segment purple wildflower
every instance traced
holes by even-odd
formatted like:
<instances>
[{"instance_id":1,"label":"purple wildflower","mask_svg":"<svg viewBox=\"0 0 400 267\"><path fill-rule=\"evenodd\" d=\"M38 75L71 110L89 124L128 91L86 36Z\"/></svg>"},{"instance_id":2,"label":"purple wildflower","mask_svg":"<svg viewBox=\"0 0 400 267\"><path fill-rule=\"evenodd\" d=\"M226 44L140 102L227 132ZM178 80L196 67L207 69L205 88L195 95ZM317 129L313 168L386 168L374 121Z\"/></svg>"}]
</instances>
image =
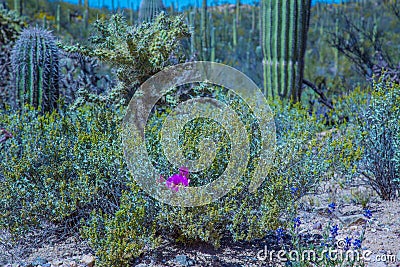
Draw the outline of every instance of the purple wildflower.
<instances>
[{"instance_id":1,"label":"purple wildflower","mask_svg":"<svg viewBox=\"0 0 400 267\"><path fill-rule=\"evenodd\" d=\"M190 181L189 177L189 173L187 168L186 167L182 167L179 169L180 173L179 174L175 174L168 178L168 179L166 182L167 187L171 189L176 192L179 190L179 186L181 185L185 186L189 186Z\"/></svg>"},{"instance_id":2,"label":"purple wildflower","mask_svg":"<svg viewBox=\"0 0 400 267\"><path fill-rule=\"evenodd\" d=\"M330 232L332 236L336 236L338 233L338 229L339 231L338 225L334 225L330 230Z\"/></svg>"},{"instance_id":3,"label":"purple wildflower","mask_svg":"<svg viewBox=\"0 0 400 267\"><path fill-rule=\"evenodd\" d=\"M294 228L296 228L300 226L301 224L301 222L300 217L296 217L296 219L295 217L293 221L294 223Z\"/></svg>"},{"instance_id":4,"label":"purple wildflower","mask_svg":"<svg viewBox=\"0 0 400 267\"><path fill-rule=\"evenodd\" d=\"M363 214L367 219L371 219L372 217L372 213L369 209L365 209L364 212L364 214Z\"/></svg>"},{"instance_id":5,"label":"purple wildflower","mask_svg":"<svg viewBox=\"0 0 400 267\"><path fill-rule=\"evenodd\" d=\"M357 249L361 248L362 241L359 239L355 239L353 243L353 246Z\"/></svg>"},{"instance_id":6,"label":"purple wildflower","mask_svg":"<svg viewBox=\"0 0 400 267\"><path fill-rule=\"evenodd\" d=\"M276 230L276 236L277 234L278 243L283 237L284 233L284 229L280 227Z\"/></svg>"},{"instance_id":7,"label":"purple wildflower","mask_svg":"<svg viewBox=\"0 0 400 267\"><path fill-rule=\"evenodd\" d=\"M328 211L329 213L333 213L334 212L336 208L336 204L333 202L329 204L328 207Z\"/></svg>"},{"instance_id":8,"label":"purple wildflower","mask_svg":"<svg viewBox=\"0 0 400 267\"><path fill-rule=\"evenodd\" d=\"M346 250L350 247L352 239L353 238L347 237L344 239L345 243L345 248Z\"/></svg>"},{"instance_id":9,"label":"purple wildflower","mask_svg":"<svg viewBox=\"0 0 400 267\"><path fill-rule=\"evenodd\" d=\"M296 195L296 193L297 193L299 189L296 187L291 187L291 193L292 195Z\"/></svg>"}]
</instances>

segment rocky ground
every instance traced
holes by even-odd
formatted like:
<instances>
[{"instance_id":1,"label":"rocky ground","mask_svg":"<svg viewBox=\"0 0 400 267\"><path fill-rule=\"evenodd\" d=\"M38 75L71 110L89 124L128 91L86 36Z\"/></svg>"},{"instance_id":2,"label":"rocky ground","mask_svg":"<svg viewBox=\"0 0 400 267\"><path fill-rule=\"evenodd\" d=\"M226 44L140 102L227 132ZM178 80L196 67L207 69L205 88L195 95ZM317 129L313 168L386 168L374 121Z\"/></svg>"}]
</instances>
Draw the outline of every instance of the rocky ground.
<instances>
[{"instance_id":1,"label":"rocky ground","mask_svg":"<svg viewBox=\"0 0 400 267\"><path fill-rule=\"evenodd\" d=\"M360 185L345 188L341 188L338 183L327 183L321 186L321 191L304 197L300 200L301 206L299 215L301 222L297 233L305 240L320 239L324 233L328 224L332 225L339 224L338 237L339 241L349 236L353 240L357 238L365 231L365 238L362 244L362 249L371 251L370 259L365 266L372 267L383 267L387 266L400 267L400 203L396 201L382 201L367 187ZM229 240L223 240L221 249L214 249L209 246L202 244L184 247L165 241L155 250L145 253L132 264L141 267L150 266L278 266L278 263L260 259L257 254L267 246L268 250L277 248L276 233L272 233L263 239L250 242L233 242ZM28 246L7 247L7 236L3 233L0 237L0 266L37 266L48 267L57 266L62 267L95 266L95 261L92 252L85 242L74 237L67 238L61 241L47 240ZM363 214L363 205L367 206L372 213L372 217L367 223ZM337 205L333 214L328 211L327 206L333 202Z\"/></svg>"}]
</instances>

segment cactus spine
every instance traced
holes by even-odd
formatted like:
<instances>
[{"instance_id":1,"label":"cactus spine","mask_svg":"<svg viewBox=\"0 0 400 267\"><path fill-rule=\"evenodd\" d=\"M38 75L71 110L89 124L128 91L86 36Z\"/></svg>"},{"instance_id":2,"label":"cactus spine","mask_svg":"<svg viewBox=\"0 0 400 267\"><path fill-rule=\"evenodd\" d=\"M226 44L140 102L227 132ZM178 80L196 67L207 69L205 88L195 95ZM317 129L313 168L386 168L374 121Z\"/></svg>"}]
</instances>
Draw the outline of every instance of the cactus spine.
<instances>
[{"instance_id":1,"label":"cactus spine","mask_svg":"<svg viewBox=\"0 0 400 267\"><path fill-rule=\"evenodd\" d=\"M263 54L263 64L264 92L267 97L276 98L290 98L295 102L300 101L302 86L304 67L304 56L306 47L307 35L309 24L311 0L262 0L261 11L261 43Z\"/></svg>"},{"instance_id":2,"label":"cactus spine","mask_svg":"<svg viewBox=\"0 0 400 267\"><path fill-rule=\"evenodd\" d=\"M59 52L54 39L50 32L39 28L29 28L22 32L13 49L11 59L13 70L13 77L15 88L13 97L15 106L21 108L25 104L29 104L44 111L49 111L56 107L56 101L59 97Z\"/></svg>"},{"instance_id":3,"label":"cactus spine","mask_svg":"<svg viewBox=\"0 0 400 267\"><path fill-rule=\"evenodd\" d=\"M142 0L140 5L139 12L139 22L145 22L143 21L149 22L153 20L161 11L165 11L165 8L163 3L162 0Z\"/></svg>"}]
</instances>

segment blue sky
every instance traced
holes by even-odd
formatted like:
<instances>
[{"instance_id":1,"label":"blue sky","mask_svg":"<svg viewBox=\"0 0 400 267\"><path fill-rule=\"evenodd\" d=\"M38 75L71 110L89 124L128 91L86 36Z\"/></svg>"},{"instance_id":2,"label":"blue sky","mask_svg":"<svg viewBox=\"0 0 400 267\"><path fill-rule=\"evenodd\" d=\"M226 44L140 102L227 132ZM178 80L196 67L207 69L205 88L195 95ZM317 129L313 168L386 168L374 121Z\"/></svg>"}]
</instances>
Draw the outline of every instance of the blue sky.
<instances>
[{"instance_id":1,"label":"blue sky","mask_svg":"<svg viewBox=\"0 0 400 267\"><path fill-rule=\"evenodd\" d=\"M178 4L181 8L182 7L189 5L197 5L201 4L202 0L163 0L163 1L166 6L170 6L173 1L175 8ZM133 4L134 8L137 8L140 4L140 0L114 0L115 9L118 5L118 1L121 7L129 7L131 1ZM97 7L103 3L103 1L106 6L111 7L111 0L89 0L89 5L93 7ZM207 0L208 4L209 5L213 5L227 3L234 3L237 1L235 0ZM241 3L248 4L250 4L259 1L251 0L241 0ZM318 2L326 2L337 3L341 1L339 0L321 0ZM69 2L74 3L78 3L78 0L66 0ZM313 3L319 1L317 0L313 0Z\"/></svg>"}]
</instances>

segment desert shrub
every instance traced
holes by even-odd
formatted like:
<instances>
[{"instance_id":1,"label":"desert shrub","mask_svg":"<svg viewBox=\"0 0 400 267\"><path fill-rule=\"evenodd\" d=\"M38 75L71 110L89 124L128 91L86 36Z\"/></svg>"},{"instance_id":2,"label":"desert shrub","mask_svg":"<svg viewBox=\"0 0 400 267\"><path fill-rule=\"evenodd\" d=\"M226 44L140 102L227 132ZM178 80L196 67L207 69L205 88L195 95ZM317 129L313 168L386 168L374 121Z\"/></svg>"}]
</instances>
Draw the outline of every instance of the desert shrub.
<instances>
[{"instance_id":1,"label":"desert shrub","mask_svg":"<svg viewBox=\"0 0 400 267\"><path fill-rule=\"evenodd\" d=\"M229 95L226 90L199 85L187 93L192 97L211 96L229 105L239 116L246 126L249 135L250 145L250 157L244 177L236 177L240 181L227 195L207 205L196 207L176 207L154 202L151 206L156 210L148 214L156 214L157 232L166 237L172 237L177 241L188 243L200 241L210 243L218 248L222 237L229 237L235 240L249 240L262 237L269 231L290 222L296 210L296 201L300 196L314 190L320 180L330 178L337 163L332 158L332 149L331 144L335 137L330 134L320 138L316 134L326 129L324 123L318 121L315 116L309 116L308 111L298 104L292 105L288 103L270 103L275 113L278 141L277 154L272 164L272 168L261 187L253 195L248 191L251 175L259 156L259 130L251 109L235 95ZM202 130L208 134L218 136L213 140L218 140L216 156L212 164L204 171L191 173L191 185L198 186L216 179L223 170L229 159L230 148L229 137L224 134L219 125L203 119L197 119L184 126L180 148L187 157L196 158L198 151L197 145L202 138L206 138ZM146 137L148 152L158 172L167 177L176 171L163 154L160 131L164 120L178 103L171 103L169 107L164 107L165 113L153 113L147 124ZM336 150L341 148L338 144Z\"/></svg>"},{"instance_id":2,"label":"desert shrub","mask_svg":"<svg viewBox=\"0 0 400 267\"><path fill-rule=\"evenodd\" d=\"M379 80L373 83L373 89L368 107L360 116L360 144L363 148L364 154L359 166L359 172L365 177L367 181L382 199L388 200L396 198L399 194L400 184L400 110L400 85L388 79L383 75Z\"/></svg>"},{"instance_id":3,"label":"desert shrub","mask_svg":"<svg viewBox=\"0 0 400 267\"><path fill-rule=\"evenodd\" d=\"M296 200L317 187L320 180L330 178L338 164L332 155L352 158L351 154L339 153L346 142L342 141L335 146L331 145L337 136L328 134L322 137L316 134L327 129L325 125L299 104L292 105L280 102L270 103L275 115L277 135L277 152L271 170L258 190L251 194L248 189L252 172L259 156L260 133L252 110L239 98L223 89L198 85L187 92L190 97L211 96L229 105L238 115L246 127L250 142L250 157L243 177L236 177L240 181L227 195L207 205L196 207L175 207L163 204L150 197L140 189L126 167L119 135L121 110L112 111L101 105L86 105L76 110L39 114L33 110L17 113L2 111L0 118L0 125L6 125L14 137L2 143L0 173L1 211L0 226L19 234L50 223L57 227L76 226L81 228L83 237L87 238L99 259L98 264L106 266L126 266L146 248L157 244L160 237L186 243L202 241L218 247L222 238L231 238L235 240L250 240L263 237L269 230L290 225L296 210ZM213 135L218 140L216 158L206 171L192 173L192 185L198 186L216 179L224 169L231 153L229 137L217 123L206 119L198 119L184 125L180 139L181 149L187 157L197 158L199 140ZM164 120L178 103L172 102L167 106L162 102L164 113L154 111L149 119L146 130L147 149L159 173L167 177L177 171L163 156L160 140L160 131ZM332 154L332 147L337 150Z\"/></svg>"},{"instance_id":4,"label":"desert shrub","mask_svg":"<svg viewBox=\"0 0 400 267\"><path fill-rule=\"evenodd\" d=\"M16 113L3 109L0 114L0 125L12 133L13 137L2 143L0 169L0 215L0 227L19 234L50 223L58 229L64 227L76 227L81 218L87 218L92 210L99 209L111 213L117 209L122 190L126 189L129 173L125 167L118 136L119 132L119 123L115 119L114 113L99 106L86 106L76 111L69 111L64 114L55 111L41 115L34 110L26 110Z\"/></svg>"},{"instance_id":5,"label":"desert shrub","mask_svg":"<svg viewBox=\"0 0 400 267\"><path fill-rule=\"evenodd\" d=\"M145 249L157 244L155 236L155 227L147 220L150 216L146 215L150 208L146 202L146 199L140 191L140 188L133 183L128 190L123 192L120 201L120 205L115 213L107 213L97 210L92 212L90 221L82 229L82 234L84 238L88 239L91 246L94 249L99 260L95 265L104 266L129 266L135 258L137 258Z\"/></svg>"}]
</instances>

